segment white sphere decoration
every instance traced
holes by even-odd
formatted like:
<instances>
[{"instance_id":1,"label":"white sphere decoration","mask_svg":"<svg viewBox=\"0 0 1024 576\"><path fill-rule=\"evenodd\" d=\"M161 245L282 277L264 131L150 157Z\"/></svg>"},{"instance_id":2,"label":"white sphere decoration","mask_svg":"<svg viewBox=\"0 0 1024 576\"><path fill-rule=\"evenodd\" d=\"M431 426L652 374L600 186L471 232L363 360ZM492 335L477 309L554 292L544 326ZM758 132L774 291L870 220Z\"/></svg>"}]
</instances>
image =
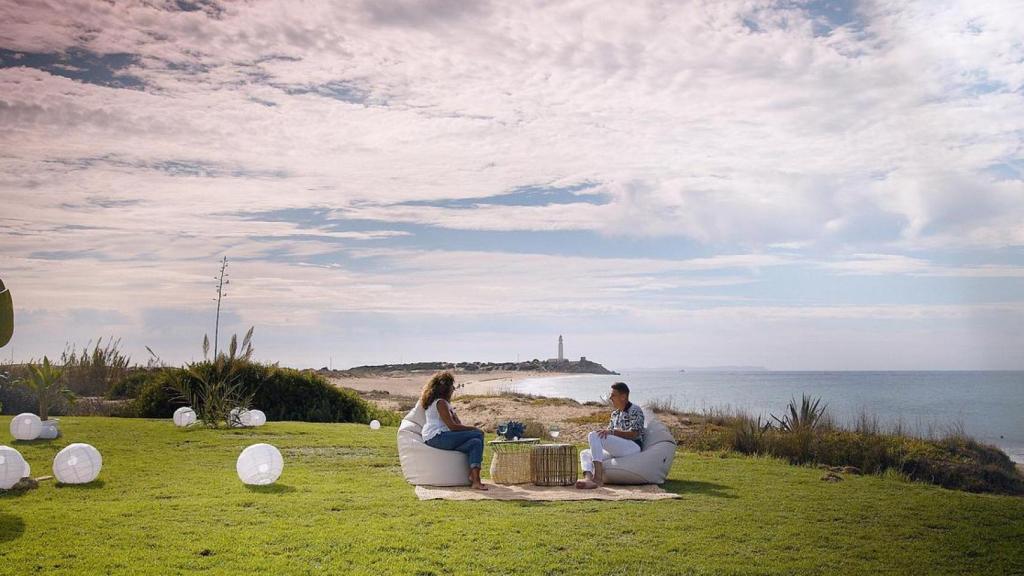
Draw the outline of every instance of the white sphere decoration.
<instances>
[{"instance_id":1,"label":"white sphere decoration","mask_svg":"<svg viewBox=\"0 0 1024 576\"><path fill-rule=\"evenodd\" d=\"M264 412L257 409L247 410L241 414L241 421L244 426L254 427L263 426L266 422L266 416Z\"/></svg>"},{"instance_id":2,"label":"white sphere decoration","mask_svg":"<svg viewBox=\"0 0 1024 576\"><path fill-rule=\"evenodd\" d=\"M174 411L173 420L175 425L179 427L186 427L195 423L197 419L195 411L190 407L181 407Z\"/></svg>"},{"instance_id":3,"label":"white sphere decoration","mask_svg":"<svg viewBox=\"0 0 1024 576\"><path fill-rule=\"evenodd\" d=\"M10 423L10 431L12 436L18 440L34 440L38 438L42 430L42 423L39 417L32 413L22 413L13 418Z\"/></svg>"},{"instance_id":4,"label":"white sphere decoration","mask_svg":"<svg viewBox=\"0 0 1024 576\"><path fill-rule=\"evenodd\" d=\"M381 426L380 422L375 419L371 421L369 425L372 430L378 430Z\"/></svg>"},{"instance_id":5,"label":"white sphere decoration","mask_svg":"<svg viewBox=\"0 0 1024 576\"><path fill-rule=\"evenodd\" d=\"M248 411L240 407L236 407L229 412L228 421L230 427L246 426L245 421L245 413Z\"/></svg>"},{"instance_id":6,"label":"white sphere decoration","mask_svg":"<svg viewBox=\"0 0 1024 576\"><path fill-rule=\"evenodd\" d=\"M16 449L6 446L0 446L0 489L6 490L11 488L22 478L26 468L26 463L23 457Z\"/></svg>"},{"instance_id":7,"label":"white sphere decoration","mask_svg":"<svg viewBox=\"0 0 1024 576\"><path fill-rule=\"evenodd\" d=\"M26 459L25 461L25 465L23 474L23 478L31 477L31 469L29 464Z\"/></svg>"},{"instance_id":8,"label":"white sphere decoration","mask_svg":"<svg viewBox=\"0 0 1024 576\"><path fill-rule=\"evenodd\" d=\"M244 449L237 460L236 467L237 474L243 483L250 485L267 485L276 481L282 473L284 464L280 451L272 445L264 443L258 443Z\"/></svg>"},{"instance_id":9,"label":"white sphere decoration","mask_svg":"<svg viewBox=\"0 0 1024 576\"><path fill-rule=\"evenodd\" d=\"M81 443L74 443L64 448L55 456L53 464L53 472L58 482L66 484L82 484L90 482L97 478L102 466L102 458L98 450L89 444Z\"/></svg>"}]
</instances>

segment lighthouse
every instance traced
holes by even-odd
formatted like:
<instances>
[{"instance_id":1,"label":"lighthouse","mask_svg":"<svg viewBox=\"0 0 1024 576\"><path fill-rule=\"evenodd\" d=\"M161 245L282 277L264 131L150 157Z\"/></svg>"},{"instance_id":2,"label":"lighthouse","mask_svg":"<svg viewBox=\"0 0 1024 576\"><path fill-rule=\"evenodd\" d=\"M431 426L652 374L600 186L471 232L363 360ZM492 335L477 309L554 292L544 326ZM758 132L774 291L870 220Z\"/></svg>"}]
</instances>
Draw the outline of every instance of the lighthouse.
<instances>
[{"instance_id":1,"label":"lighthouse","mask_svg":"<svg viewBox=\"0 0 1024 576\"><path fill-rule=\"evenodd\" d=\"M558 355L557 357L559 362L564 361L563 338L561 334L558 339Z\"/></svg>"}]
</instances>

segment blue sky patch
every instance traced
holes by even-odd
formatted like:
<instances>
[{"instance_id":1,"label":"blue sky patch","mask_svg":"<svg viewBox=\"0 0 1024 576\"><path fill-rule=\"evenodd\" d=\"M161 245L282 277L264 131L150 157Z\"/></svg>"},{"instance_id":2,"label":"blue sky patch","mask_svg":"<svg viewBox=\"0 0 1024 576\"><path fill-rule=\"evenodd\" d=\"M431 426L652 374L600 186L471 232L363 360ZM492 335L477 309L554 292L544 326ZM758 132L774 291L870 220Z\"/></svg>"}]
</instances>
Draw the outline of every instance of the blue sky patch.
<instances>
[{"instance_id":1,"label":"blue sky patch","mask_svg":"<svg viewBox=\"0 0 1024 576\"><path fill-rule=\"evenodd\" d=\"M35 68L56 75L87 83L113 88L143 89L145 85L139 77L122 71L138 62L136 55L122 53L106 54L99 54L76 48L72 48L63 53L35 53L21 52L0 48L0 68L23 67Z\"/></svg>"}]
</instances>

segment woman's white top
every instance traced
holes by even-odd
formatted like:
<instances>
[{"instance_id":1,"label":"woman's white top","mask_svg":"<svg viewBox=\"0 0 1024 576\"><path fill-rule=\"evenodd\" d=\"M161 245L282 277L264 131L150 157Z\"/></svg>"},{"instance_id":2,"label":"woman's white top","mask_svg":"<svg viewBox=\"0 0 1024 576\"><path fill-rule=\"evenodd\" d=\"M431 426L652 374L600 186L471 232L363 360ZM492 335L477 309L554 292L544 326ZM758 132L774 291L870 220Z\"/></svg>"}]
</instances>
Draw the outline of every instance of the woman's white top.
<instances>
[{"instance_id":1,"label":"woman's white top","mask_svg":"<svg viewBox=\"0 0 1024 576\"><path fill-rule=\"evenodd\" d=\"M434 401L431 405L426 408L425 413L425 423L420 434L425 442L442 432L451 430L443 423L438 412L438 403L440 399Z\"/></svg>"}]
</instances>

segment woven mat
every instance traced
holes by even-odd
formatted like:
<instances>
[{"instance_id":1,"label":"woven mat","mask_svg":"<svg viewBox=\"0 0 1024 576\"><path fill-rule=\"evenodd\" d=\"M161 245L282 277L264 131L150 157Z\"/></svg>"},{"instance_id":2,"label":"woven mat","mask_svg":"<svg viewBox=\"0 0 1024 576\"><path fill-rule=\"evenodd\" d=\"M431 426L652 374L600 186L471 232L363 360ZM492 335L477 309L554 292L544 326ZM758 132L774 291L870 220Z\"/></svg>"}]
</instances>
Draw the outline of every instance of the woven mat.
<instances>
[{"instance_id":1,"label":"woven mat","mask_svg":"<svg viewBox=\"0 0 1024 576\"><path fill-rule=\"evenodd\" d=\"M484 481L490 490L484 491L473 490L469 487L450 487L416 486L415 492L419 500L508 500L535 501L626 500L658 500L680 498L678 494L667 492L657 485L639 485L635 486L609 485L596 489L577 489L573 486L536 486L531 484L513 485L499 485Z\"/></svg>"}]
</instances>

